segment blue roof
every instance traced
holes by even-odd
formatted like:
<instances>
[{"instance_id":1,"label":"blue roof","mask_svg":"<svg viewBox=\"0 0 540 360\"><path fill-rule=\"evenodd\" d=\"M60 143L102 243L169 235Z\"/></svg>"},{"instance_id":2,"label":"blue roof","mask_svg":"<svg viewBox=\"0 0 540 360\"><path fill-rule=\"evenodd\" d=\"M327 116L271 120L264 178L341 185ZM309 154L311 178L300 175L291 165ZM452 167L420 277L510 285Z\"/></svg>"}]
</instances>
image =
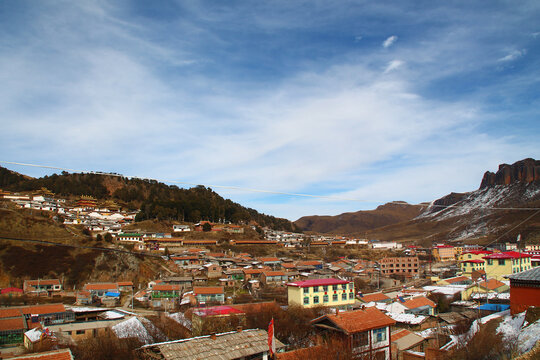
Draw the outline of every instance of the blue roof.
<instances>
[{"instance_id":1,"label":"blue roof","mask_svg":"<svg viewBox=\"0 0 540 360\"><path fill-rule=\"evenodd\" d=\"M107 292L106 291L105 296L114 297L119 297L120 295L120 293L118 292Z\"/></svg>"},{"instance_id":2,"label":"blue roof","mask_svg":"<svg viewBox=\"0 0 540 360\"><path fill-rule=\"evenodd\" d=\"M510 305L502 304L484 304L482 305L477 307L478 310L485 310L489 311L498 312L506 310L510 308Z\"/></svg>"}]
</instances>

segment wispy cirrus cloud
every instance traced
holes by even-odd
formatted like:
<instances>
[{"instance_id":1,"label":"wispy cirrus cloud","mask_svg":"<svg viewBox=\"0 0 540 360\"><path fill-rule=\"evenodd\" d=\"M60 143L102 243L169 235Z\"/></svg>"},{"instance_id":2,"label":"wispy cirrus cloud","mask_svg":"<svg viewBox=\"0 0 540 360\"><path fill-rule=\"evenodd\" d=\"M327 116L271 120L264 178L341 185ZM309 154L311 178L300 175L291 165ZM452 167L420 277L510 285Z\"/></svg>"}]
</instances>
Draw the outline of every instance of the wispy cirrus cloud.
<instances>
[{"instance_id":1,"label":"wispy cirrus cloud","mask_svg":"<svg viewBox=\"0 0 540 360\"><path fill-rule=\"evenodd\" d=\"M520 50L514 50L505 56L498 59L499 62L509 62L514 61L526 55L527 54L527 50L526 49L522 49Z\"/></svg>"},{"instance_id":2,"label":"wispy cirrus cloud","mask_svg":"<svg viewBox=\"0 0 540 360\"><path fill-rule=\"evenodd\" d=\"M398 39L399 38L395 35L392 35L383 41L382 45L384 48L388 48L394 44Z\"/></svg>"}]
</instances>

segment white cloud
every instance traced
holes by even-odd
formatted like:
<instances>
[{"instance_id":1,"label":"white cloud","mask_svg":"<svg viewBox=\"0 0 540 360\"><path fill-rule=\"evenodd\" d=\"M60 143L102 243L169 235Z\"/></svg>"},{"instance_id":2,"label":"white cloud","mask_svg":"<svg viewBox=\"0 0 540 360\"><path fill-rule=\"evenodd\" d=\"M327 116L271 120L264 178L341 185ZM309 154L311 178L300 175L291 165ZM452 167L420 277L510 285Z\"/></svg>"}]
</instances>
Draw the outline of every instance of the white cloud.
<instances>
[{"instance_id":1,"label":"white cloud","mask_svg":"<svg viewBox=\"0 0 540 360\"><path fill-rule=\"evenodd\" d=\"M389 37L382 43L382 45L384 48L388 48L394 44L397 40L399 38L395 35L393 35Z\"/></svg>"},{"instance_id":2,"label":"white cloud","mask_svg":"<svg viewBox=\"0 0 540 360\"><path fill-rule=\"evenodd\" d=\"M397 69L403 65L404 63L403 61L399 60L393 60L389 62L385 70L384 71L385 74Z\"/></svg>"},{"instance_id":3,"label":"white cloud","mask_svg":"<svg viewBox=\"0 0 540 360\"><path fill-rule=\"evenodd\" d=\"M526 55L527 51L526 49L521 49L523 50L515 50L510 52L510 53L503 57L498 59L499 62L508 62L516 60Z\"/></svg>"}]
</instances>

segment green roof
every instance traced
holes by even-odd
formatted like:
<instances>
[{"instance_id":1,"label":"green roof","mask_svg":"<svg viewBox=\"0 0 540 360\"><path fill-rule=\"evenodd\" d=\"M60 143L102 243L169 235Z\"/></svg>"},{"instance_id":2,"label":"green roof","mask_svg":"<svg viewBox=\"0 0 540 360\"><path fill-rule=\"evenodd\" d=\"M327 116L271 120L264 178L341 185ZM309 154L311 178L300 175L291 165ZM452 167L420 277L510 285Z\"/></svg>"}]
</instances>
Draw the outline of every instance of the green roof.
<instances>
[{"instance_id":1,"label":"green roof","mask_svg":"<svg viewBox=\"0 0 540 360\"><path fill-rule=\"evenodd\" d=\"M130 236L131 237L141 237L142 235L143 234L135 233L124 233L117 235L120 237Z\"/></svg>"}]
</instances>

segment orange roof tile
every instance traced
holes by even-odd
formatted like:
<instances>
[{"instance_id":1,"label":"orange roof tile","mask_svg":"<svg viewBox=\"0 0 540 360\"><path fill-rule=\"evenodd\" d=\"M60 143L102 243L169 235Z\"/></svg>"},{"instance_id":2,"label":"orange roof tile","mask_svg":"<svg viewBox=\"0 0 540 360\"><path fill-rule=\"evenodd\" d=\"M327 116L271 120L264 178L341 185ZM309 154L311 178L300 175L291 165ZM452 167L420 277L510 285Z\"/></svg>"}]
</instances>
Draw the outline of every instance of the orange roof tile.
<instances>
[{"instance_id":1,"label":"orange roof tile","mask_svg":"<svg viewBox=\"0 0 540 360\"><path fill-rule=\"evenodd\" d=\"M490 290L493 290L500 287L506 285L503 283L495 279L489 279L487 282L485 281L478 284L480 286L486 288Z\"/></svg>"},{"instance_id":2,"label":"orange roof tile","mask_svg":"<svg viewBox=\"0 0 540 360\"><path fill-rule=\"evenodd\" d=\"M23 330L25 329L25 325L24 318L21 316L17 318L1 319L0 320L0 331L19 330Z\"/></svg>"},{"instance_id":3,"label":"orange roof tile","mask_svg":"<svg viewBox=\"0 0 540 360\"><path fill-rule=\"evenodd\" d=\"M62 349L60 350L49 351L38 353L29 354L13 357L9 359L16 360L74 360L70 349Z\"/></svg>"},{"instance_id":4,"label":"orange roof tile","mask_svg":"<svg viewBox=\"0 0 540 360\"><path fill-rule=\"evenodd\" d=\"M286 274L282 271L265 271L264 274L266 276L285 276Z\"/></svg>"},{"instance_id":5,"label":"orange roof tile","mask_svg":"<svg viewBox=\"0 0 540 360\"><path fill-rule=\"evenodd\" d=\"M273 262L280 261L280 259L276 257L264 257L257 259L262 262Z\"/></svg>"},{"instance_id":6,"label":"orange roof tile","mask_svg":"<svg viewBox=\"0 0 540 360\"><path fill-rule=\"evenodd\" d=\"M462 276L458 276L456 277L445 279L441 279L444 281L448 282L450 284L463 281L470 280L468 277Z\"/></svg>"},{"instance_id":7,"label":"orange roof tile","mask_svg":"<svg viewBox=\"0 0 540 360\"><path fill-rule=\"evenodd\" d=\"M301 261L296 264L298 266L314 266L321 265L321 262L319 261Z\"/></svg>"},{"instance_id":8,"label":"orange roof tile","mask_svg":"<svg viewBox=\"0 0 540 360\"><path fill-rule=\"evenodd\" d=\"M314 320L311 321L314 324L318 323L326 318L348 334L356 333L378 328L394 325L396 321L386 315L376 308L374 306L363 310L358 310L347 312L341 312L337 315L325 315Z\"/></svg>"},{"instance_id":9,"label":"orange roof tile","mask_svg":"<svg viewBox=\"0 0 540 360\"><path fill-rule=\"evenodd\" d=\"M42 305L38 305L25 307L21 309L23 313L23 314L32 315L43 314L58 313L65 312L66 310L63 304L46 304Z\"/></svg>"},{"instance_id":10,"label":"orange roof tile","mask_svg":"<svg viewBox=\"0 0 540 360\"><path fill-rule=\"evenodd\" d=\"M195 295L202 294L223 294L224 292L224 288L222 287L195 287L194 286L193 291Z\"/></svg>"},{"instance_id":11,"label":"orange roof tile","mask_svg":"<svg viewBox=\"0 0 540 360\"><path fill-rule=\"evenodd\" d=\"M17 317L22 315L22 313L21 308L2 308L4 309L0 309L0 319L4 318Z\"/></svg>"},{"instance_id":12,"label":"orange roof tile","mask_svg":"<svg viewBox=\"0 0 540 360\"><path fill-rule=\"evenodd\" d=\"M117 289L117 284L115 283L89 283L84 285L84 289L87 290L104 290Z\"/></svg>"},{"instance_id":13,"label":"orange roof tile","mask_svg":"<svg viewBox=\"0 0 540 360\"><path fill-rule=\"evenodd\" d=\"M391 337L392 341L395 341L400 339L401 338L410 334L412 334L412 332L406 329L402 329L397 331L396 332L391 334Z\"/></svg>"},{"instance_id":14,"label":"orange roof tile","mask_svg":"<svg viewBox=\"0 0 540 360\"><path fill-rule=\"evenodd\" d=\"M133 283L130 281L126 281L124 282L118 282L117 285L120 286L133 286Z\"/></svg>"},{"instance_id":15,"label":"orange roof tile","mask_svg":"<svg viewBox=\"0 0 540 360\"><path fill-rule=\"evenodd\" d=\"M260 274L264 272L264 269L243 269L244 274Z\"/></svg>"},{"instance_id":16,"label":"orange roof tile","mask_svg":"<svg viewBox=\"0 0 540 360\"><path fill-rule=\"evenodd\" d=\"M155 284L152 288L153 291L180 291L181 289L180 285Z\"/></svg>"},{"instance_id":17,"label":"orange roof tile","mask_svg":"<svg viewBox=\"0 0 540 360\"><path fill-rule=\"evenodd\" d=\"M405 306L410 309L414 309L419 307L428 305L429 306L434 308L436 305L433 301L423 296L421 296L406 301L402 304Z\"/></svg>"},{"instance_id":18,"label":"orange roof tile","mask_svg":"<svg viewBox=\"0 0 540 360\"><path fill-rule=\"evenodd\" d=\"M295 268L295 265L291 263L283 263L280 265L284 268L289 269Z\"/></svg>"},{"instance_id":19,"label":"orange roof tile","mask_svg":"<svg viewBox=\"0 0 540 360\"><path fill-rule=\"evenodd\" d=\"M27 280L25 281L25 285L33 286L38 285L60 285L60 281L57 279L44 279L42 280Z\"/></svg>"},{"instance_id":20,"label":"orange roof tile","mask_svg":"<svg viewBox=\"0 0 540 360\"><path fill-rule=\"evenodd\" d=\"M363 295L360 299L365 302L373 302L389 300L390 298L381 292L376 292L378 293L372 293Z\"/></svg>"}]
</instances>

